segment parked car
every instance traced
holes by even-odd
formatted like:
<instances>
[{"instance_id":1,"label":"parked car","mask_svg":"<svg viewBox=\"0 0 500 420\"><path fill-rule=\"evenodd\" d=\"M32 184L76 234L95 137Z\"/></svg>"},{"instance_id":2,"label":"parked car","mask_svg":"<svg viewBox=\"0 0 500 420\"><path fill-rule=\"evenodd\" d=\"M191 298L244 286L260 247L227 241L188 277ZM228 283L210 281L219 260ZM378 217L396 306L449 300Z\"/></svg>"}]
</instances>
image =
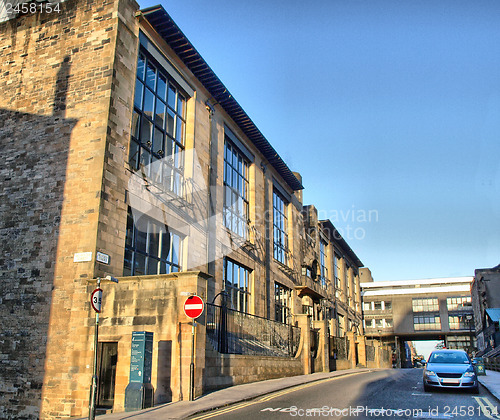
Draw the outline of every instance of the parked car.
<instances>
[{"instance_id":1,"label":"parked car","mask_svg":"<svg viewBox=\"0 0 500 420\"><path fill-rule=\"evenodd\" d=\"M477 376L475 367L466 352L462 350L452 350L444 349L433 351L430 355L423 373L423 385L426 392L432 389L445 388L468 389L475 393L479 392Z\"/></svg>"}]
</instances>

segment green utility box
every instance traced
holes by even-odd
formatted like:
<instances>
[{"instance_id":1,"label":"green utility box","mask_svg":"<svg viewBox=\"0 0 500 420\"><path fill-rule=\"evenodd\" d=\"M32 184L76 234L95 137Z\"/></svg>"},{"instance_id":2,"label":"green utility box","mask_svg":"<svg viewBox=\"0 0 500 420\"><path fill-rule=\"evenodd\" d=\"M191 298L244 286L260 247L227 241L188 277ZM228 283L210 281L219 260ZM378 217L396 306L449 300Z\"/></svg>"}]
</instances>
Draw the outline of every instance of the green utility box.
<instances>
[{"instance_id":1,"label":"green utility box","mask_svg":"<svg viewBox=\"0 0 500 420\"><path fill-rule=\"evenodd\" d=\"M133 332L132 335L130 373L129 383L126 388L125 393L125 411L135 411L147 408L152 407L154 403L154 389L151 383L152 360L153 340L153 332Z\"/></svg>"},{"instance_id":2,"label":"green utility box","mask_svg":"<svg viewBox=\"0 0 500 420\"><path fill-rule=\"evenodd\" d=\"M478 358L474 358L474 364L476 367L476 372L478 376L481 375L486 375L485 367L483 358L481 357L476 357Z\"/></svg>"}]
</instances>

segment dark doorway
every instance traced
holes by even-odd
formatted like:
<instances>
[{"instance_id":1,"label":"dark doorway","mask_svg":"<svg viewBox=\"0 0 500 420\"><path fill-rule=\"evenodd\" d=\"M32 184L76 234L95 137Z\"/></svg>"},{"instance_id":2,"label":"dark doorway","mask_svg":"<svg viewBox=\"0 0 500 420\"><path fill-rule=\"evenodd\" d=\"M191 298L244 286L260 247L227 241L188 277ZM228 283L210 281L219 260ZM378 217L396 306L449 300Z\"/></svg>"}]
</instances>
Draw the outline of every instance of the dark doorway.
<instances>
[{"instance_id":1,"label":"dark doorway","mask_svg":"<svg viewBox=\"0 0 500 420\"><path fill-rule=\"evenodd\" d=\"M118 342L103 342L99 343L100 349L99 382L97 406L105 408L112 408L114 401L115 385Z\"/></svg>"},{"instance_id":2,"label":"dark doorway","mask_svg":"<svg viewBox=\"0 0 500 420\"><path fill-rule=\"evenodd\" d=\"M157 388L155 392L155 404L159 404L173 401L172 400L171 378L172 356L172 341L158 341L158 360L157 383Z\"/></svg>"}]
</instances>

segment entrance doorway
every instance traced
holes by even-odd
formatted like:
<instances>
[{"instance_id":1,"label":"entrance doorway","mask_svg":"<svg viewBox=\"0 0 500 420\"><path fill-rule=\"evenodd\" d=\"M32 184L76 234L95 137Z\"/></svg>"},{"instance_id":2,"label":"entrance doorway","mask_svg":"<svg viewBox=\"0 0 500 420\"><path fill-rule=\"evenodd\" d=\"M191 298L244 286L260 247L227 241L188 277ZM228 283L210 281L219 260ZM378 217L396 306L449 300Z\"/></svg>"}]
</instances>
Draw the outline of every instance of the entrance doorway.
<instances>
[{"instance_id":1,"label":"entrance doorway","mask_svg":"<svg viewBox=\"0 0 500 420\"><path fill-rule=\"evenodd\" d=\"M117 360L117 354L118 342L99 342L100 349L99 379L97 407L108 408L112 408L114 403L115 384Z\"/></svg>"}]
</instances>

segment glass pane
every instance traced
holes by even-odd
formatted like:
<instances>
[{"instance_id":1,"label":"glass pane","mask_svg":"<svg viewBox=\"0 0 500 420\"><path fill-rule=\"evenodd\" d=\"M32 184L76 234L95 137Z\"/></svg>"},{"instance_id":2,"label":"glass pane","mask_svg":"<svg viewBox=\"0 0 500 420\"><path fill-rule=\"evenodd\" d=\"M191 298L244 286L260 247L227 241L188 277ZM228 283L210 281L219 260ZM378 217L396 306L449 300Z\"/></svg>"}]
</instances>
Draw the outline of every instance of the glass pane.
<instances>
[{"instance_id":1,"label":"glass pane","mask_svg":"<svg viewBox=\"0 0 500 420\"><path fill-rule=\"evenodd\" d=\"M127 217L126 238L126 246L131 247L133 246L133 234L134 226L133 217L129 208L128 214Z\"/></svg>"},{"instance_id":2,"label":"glass pane","mask_svg":"<svg viewBox=\"0 0 500 420\"><path fill-rule=\"evenodd\" d=\"M146 253L147 241L147 232L141 231L143 230L136 229L135 232L135 242L136 250Z\"/></svg>"},{"instance_id":3,"label":"glass pane","mask_svg":"<svg viewBox=\"0 0 500 420\"><path fill-rule=\"evenodd\" d=\"M155 100L154 95L149 89L145 89L144 106L144 111L145 115L149 117L152 121L153 117L154 105Z\"/></svg>"},{"instance_id":4,"label":"glass pane","mask_svg":"<svg viewBox=\"0 0 500 420\"><path fill-rule=\"evenodd\" d=\"M137 67L137 77L142 80L144 80L145 64L145 56L141 53L139 53Z\"/></svg>"},{"instance_id":5,"label":"glass pane","mask_svg":"<svg viewBox=\"0 0 500 420\"><path fill-rule=\"evenodd\" d=\"M233 265L231 261L227 261L226 277L226 281L227 281L232 284L233 280Z\"/></svg>"},{"instance_id":6,"label":"glass pane","mask_svg":"<svg viewBox=\"0 0 500 420\"><path fill-rule=\"evenodd\" d=\"M137 143L133 140L132 139L130 143L129 158L129 162L130 166L134 169L138 169L139 155L140 148L138 143Z\"/></svg>"},{"instance_id":7,"label":"glass pane","mask_svg":"<svg viewBox=\"0 0 500 420\"><path fill-rule=\"evenodd\" d=\"M176 104L176 89L170 84L169 83L168 90L168 106L175 110Z\"/></svg>"},{"instance_id":8,"label":"glass pane","mask_svg":"<svg viewBox=\"0 0 500 420\"><path fill-rule=\"evenodd\" d=\"M184 122L178 117L177 116L176 133L176 140L180 143L182 144L184 139Z\"/></svg>"},{"instance_id":9,"label":"glass pane","mask_svg":"<svg viewBox=\"0 0 500 420\"><path fill-rule=\"evenodd\" d=\"M157 95L165 101L166 101L166 78L163 74L159 73L158 78L157 91Z\"/></svg>"},{"instance_id":10,"label":"glass pane","mask_svg":"<svg viewBox=\"0 0 500 420\"><path fill-rule=\"evenodd\" d=\"M174 141L167 137L166 140L166 151L165 156L172 157L173 152L174 148ZM171 162L169 162L169 166L172 167L173 167L173 161Z\"/></svg>"},{"instance_id":11,"label":"glass pane","mask_svg":"<svg viewBox=\"0 0 500 420\"><path fill-rule=\"evenodd\" d=\"M150 165L150 177L154 183L159 184L161 183L162 179L161 180L162 174L162 161L153 155L152 158L152 162Z\"/></svg>"},{"instance_id":12,"label":"glass pane","mask_svg":"<svg viewBox=\"0 0 500 420\"><path fill-rule=\"evenodd\" d=\"M155 123L162 128L164 128L166 107L164 103L159 99L157 99L156 102Z\"/></svg>"},{"instance_id":13,"label":"glass pane","mask_svg":"<svg viewBox=\"0 0 500 420\"><path fill-rule=\"evenodd\" d=\"M161 234L161 249L160 258L163 260L167 260L170 253L170 234L169 232L164 230Z\"/></svg>"},{"instance_id":14,"label":"glass pane","mask_svg":"<svg viewBox=\"0 0 500 420\"><path fill-rule=\"evenodd\" d=\"M140 140L142 144L146 144L151 141L152 135L152 123L147 120L147 119L143 118L142 121L141 127Z\"/></svg>"},{"instance_id":15,"label":"glass pane","mask_svg":"<svg viewBox=\"0 0 500 420\"><path fill-rule=\"evenodd\" d=\"M170 109L168 109L167 114L167 124L166 129L168 134L172 137L174 137L175 113Z\"/></svg>"},{"instance_id":16,"label":"glass pane","mask_svg":"<svg viewBox=\"0 0 500 420\"><path fill-rule=\"evenodd\" d=\"M171 262L174 264L179 265L180 245L180 239L178 235L172 234L171 241L172 239L172 249Z\"/></svg>"},{"instance_id":17,"label":"glass pane","mask_svg":"<svg viewBox=\"0 0 500 420\"><path fill-rule=\"evenodd\" d=\"M150 154L146 149L142 148L142 152L140 156L140 162L139 167L144 171L145 175L149 176L150 164Z\"/></svg>"},{"instance_id":18,"label":"glass pane","mask_svg":"<svg viewBox=\"0 0 500 420\"><path fill-rule=\"evenodd\" d=\"M238 175L236 170L233 169L232 171L232 175L231 186L234 188L238 187L237 186L237 179Z\"/></svg>"},{"instance_id":19,"label":"glass pane","mask_svg":"<svg viewBox=\"0 0 500 420\"><path fill-rule=\"evenodd\" d=\"M151 88L151 90L155 91L156 73L156 69L152 64L152 63L148 61L147 65L146 80L146 85Z\"/></svg>"},{"instance_id":20,"label":"glass pane","mask_svg":"<svg viewBox=\"0 0 500 420\"><path fill-rule=\"evenodd\" d=\"M149 227L149 231L150 229L149 235L148 254L154 256L158 256L159 248L159 240L160 238L158 226L150 222Z\"/></svg>"},{"instance_id":21,"label":"glass pane","mask_svg":"<svg viewBox=\"0 0 500 420\"><path fill-rule=\"evenodd\" d=\"M148 275L154 275L158 274L158 266L159 262L157 259L150 257L148 257L147 272Z\"/></svg>"},{"instance_id":22,"label":"glass pane","mask_svg":"<svg viewBox=\"0 0 500 420\"><path fill-rule=\"evenodd\" d=\"M136 80L135 91L134 101L134 105L138 108L142 109L143 90L143 84L138 80Z\"/></svg>"},{"instance_id":23,"label":"glass pane","mask_svg":"<svg viewBox=\"0 0 500 420\"><path fill-rule=\"evenodd\" d=\"M162 261L160 261L159 264L160 267L159 274L168 274L168 266L166 262Z\"/></svg>"},{"instance_id":24,"label":"glass pane","mask_svg":"<svg viewBox=\"0 0 500 420\"><path fill-rule=\"evenodd\" d=\"M145 268L146 258L145 256L141 254L135 253L134 256L134 275L141 275L145 274Z\"/></svg>"},{"instance_id":25,"label":"glass pane","mask_svg":"<svg viewBox=\"0 0 500 420\"><path fill-rule=\"evenodd\" d=\"M132 136L136 137L137 139L139 138L140 128L140 114L134 111L133 114L132 125L131 132Z\"/></svg>"},{"instance_id":26,"label":"glass pane","mask_svg":"<svg viewBox=\"0 0 500 420\"><path fill-rule=\"evenodd\" d=\"M131 276L132 274L132 251L130 250L125 250L124 261L124 266L123 275L126 276Z\"/></svg>"},{"instance_id":27,"label":"glass pane","mask_svg":"<svg viewBox=\"0 0 500 420\"><path fill-rule=\"evenodd\" d=\"M153 142L153 146L152 148L153 152L158 153L159 151L163 151L163 132L161 131L157 128L155 128L154 133Z\"/></svg>"},{"instance_id":28,"label":"glass pane","mask_svg":"<svg viewBox=\"0 0 500 420\"><path fill-rule=\"evenodd\" d=\"M182 117L184 117L185 105L185 100L183 96L179 94L178 96L177 107L177 113Z\"/></svg>"}]
</instances>

